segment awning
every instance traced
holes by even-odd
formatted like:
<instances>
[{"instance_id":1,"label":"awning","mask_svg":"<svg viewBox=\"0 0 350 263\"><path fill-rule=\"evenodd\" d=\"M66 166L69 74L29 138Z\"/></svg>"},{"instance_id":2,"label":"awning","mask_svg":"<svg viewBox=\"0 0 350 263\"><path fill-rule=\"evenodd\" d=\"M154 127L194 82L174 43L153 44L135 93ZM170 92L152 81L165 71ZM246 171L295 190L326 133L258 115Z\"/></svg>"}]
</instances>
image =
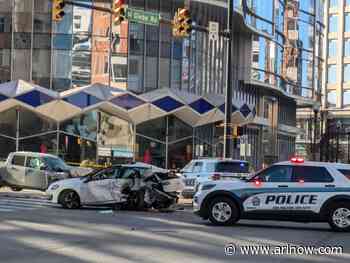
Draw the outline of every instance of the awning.
<instances>
[{"instance_id":1,"label":"awning","mask_svg":"<svg viewBox=\"0 0 350 263\"><path fill-rule=\"evenodd\" d=\"M200 96L182 90L162 88L139 95L125 90L116 88L97 83L88 86L75 88L59 93L22 80L0 84L0 113L14 107L20 106L58 122L61 122L92 110L99 109L133 123L137 124L169 115L174 115L191 126L195 127L219 121L224 120L225 99L224 96L215 94L207 94ZM232 113L232 122L235 124L247 123L255 117L256 113L255 105L250 105L242 101L237 100L233 100Z\"/></svg>"}]
</instances>

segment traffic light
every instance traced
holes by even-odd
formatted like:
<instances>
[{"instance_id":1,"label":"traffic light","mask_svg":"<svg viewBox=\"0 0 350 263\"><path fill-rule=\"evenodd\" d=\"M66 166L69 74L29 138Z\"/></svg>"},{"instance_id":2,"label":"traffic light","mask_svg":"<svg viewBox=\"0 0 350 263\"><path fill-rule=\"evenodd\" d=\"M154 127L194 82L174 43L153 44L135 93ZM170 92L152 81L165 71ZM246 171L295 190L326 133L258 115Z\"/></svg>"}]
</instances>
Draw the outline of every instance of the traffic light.
<instances>
[{"instance_id":1,"label":"traffic light","mask_svg":"<svg viewBox=\"0 0 350 263\"><path fill-rule=\"evenodd\" d=\"M53 0L52 3L52 20L57 22L62 20L64 15L65 15L64 8L65 4L64 0Z\"/></svg>"},{"instance_id":2,"label":"traffic light","mask_svg":"<svg viewBox=\"0 0 350 263\"><path fill-rule=\"evenodd\" d=\"M123 0L114 0L113 5L112 11L113 13L114 18L113 19L114 25L120 25L125 19L125 1Z\"/></svg>"},{"instance_id":3,"label":"traffic light","mask_svg":"<svg viewBox=\"0 0 350 263\"><path fill-rule=\"evenodd\" d=\"M191 19L189 10L185 8L181 8L180 10L179 8L174 17L173 24L173 36L178 37L188 37L192 30L192 21Z\"/></svg>"}]
</instances>

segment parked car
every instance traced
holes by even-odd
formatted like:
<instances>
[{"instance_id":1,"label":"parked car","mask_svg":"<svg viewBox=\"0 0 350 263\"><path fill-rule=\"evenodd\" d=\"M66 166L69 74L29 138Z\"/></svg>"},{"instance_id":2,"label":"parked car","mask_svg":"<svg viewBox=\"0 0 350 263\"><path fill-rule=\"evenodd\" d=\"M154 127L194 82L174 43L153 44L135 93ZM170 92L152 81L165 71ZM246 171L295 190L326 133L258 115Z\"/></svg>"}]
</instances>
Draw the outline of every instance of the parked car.
<instances>
[{"instance_id":1,"label":"parked car","mask_svg":"<svg viewBox=\"0 0 350 263\"><path fill-rule=\"evenodd\" d=\"M171 173L167 170L143 163L134 163L136 164L119 165L95 171L81 178L68 179L53 183L46 191L53 203L61 204L64 208L75 209L83 205L118 205L136 210L153 207L157 209L166 209L176 203L179 194L183 188L183 184L182 179Z\"/></svg>"},{"instance_id":2,"label":"parked car","mask_svg":"<svg viewBox=\"0 0 350 263\"><path fill-rule=\"evenodd\" d=\"M63 160L56 156L50 154L46 154L31 152L14 152L10 153L5 163L0 168L0 175L2 186L8 186L15 191L19 191L23 189L33 189L45 191L52 182L71 177L71 169Z\"/></svg>"},{"instance_id":3,"label":"parked car","mask_svg":"<svg viewBox=\"0 0 350 263\"><path fill-rule=\"evenodd\" d=\"M194 159L181 170L180 173L184 178L185 188L181 195L185 198L193 198L194 195L199 184L202 182L210 180L230 180L236 178L246 177L251 173L249 162L242 160L211 158L213 159Z\"/></svg>"}]
</instances>

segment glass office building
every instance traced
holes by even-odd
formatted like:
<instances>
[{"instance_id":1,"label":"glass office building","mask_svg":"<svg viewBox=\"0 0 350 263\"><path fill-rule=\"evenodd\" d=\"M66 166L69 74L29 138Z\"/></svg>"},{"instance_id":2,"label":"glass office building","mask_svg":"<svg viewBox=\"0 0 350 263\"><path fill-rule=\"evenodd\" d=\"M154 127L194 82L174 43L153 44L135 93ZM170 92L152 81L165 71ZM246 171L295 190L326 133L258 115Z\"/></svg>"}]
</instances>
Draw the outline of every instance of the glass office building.
<instances>
[{"instance_id":1,"label":"glass office building","mask_svg":"<svg viewBox=\"0 0 350 263\"><path fill-rule=\"evenodd\" d=\"M195 31L186 39L173 38L170 24L162 23L158 26L145 25L126 20L120 25L110 27L112 17L108 13L76 6L66 6L64 19L58 23L51 20L51 0L0 0L0 84L0 146L2 159L11 150L28 150L55 153L72 162L112 159L117 162L131 158L170 168L181 167L193 158L222 156L223 144L224 97L226 86L227 40L221 35L217 41L210 40L207 32ZM323 0L300 1L266 0L235 0L234 60L232 64L234 77L233 110L232 123L243 127L243 134L234 142L233 157L250 160L256 169L264 163L287 159L295 152L296 124L296 110L298 106L312 105L320 89L322 66L321 44L323 36ZM128 7L160 13L162 18L171 20L176 10L186 5L190 8L194 24L207 27L209 21L219 22L221 31L226 28L227 1L128 0ZM112 1L104 0L76 1L92 6L110 7ZM134 114L143 107L149 109L150 114Z\"/></svg>"}]
</instances>

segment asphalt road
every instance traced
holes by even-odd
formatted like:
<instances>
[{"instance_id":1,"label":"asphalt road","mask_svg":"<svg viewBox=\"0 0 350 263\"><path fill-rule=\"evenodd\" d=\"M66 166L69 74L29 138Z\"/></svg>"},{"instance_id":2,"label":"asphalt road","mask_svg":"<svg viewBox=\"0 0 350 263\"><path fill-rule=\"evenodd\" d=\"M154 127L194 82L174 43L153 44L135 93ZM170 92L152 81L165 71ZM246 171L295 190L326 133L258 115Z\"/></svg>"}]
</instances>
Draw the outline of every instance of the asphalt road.
<instances>
[{"instance_id":1,"label":"asphalt road","mask_svg":"<svg viewBox=\"0 0 350 263\"><path fill-rule=\"evenodd\" d=\"M46 263L50 262L65 263L99 262L103 263L142 262L241 262L350 262L350 233L332 233L327 224L302 224L270 221L266 222L242 221L234 227L215 227L194 216L189 209L172 213L117 211L112 213L107 209L88 208L71 211L47 204L44 200L36 202L31 198L15 198L16 196L5 197L0 194L0 227L0 262L7 262ZM342 246L343 254L329 256L313 255L262 255L256 256L242 255L239 248L246 244L255 245L267 245L276 246L289 244L295 246L312 245L316 247L327 246ZM236 254L227 256L224 247L231 243L236 244ZM22 205L26 208L21 210Z\"/></svg>"}]
</instances>

